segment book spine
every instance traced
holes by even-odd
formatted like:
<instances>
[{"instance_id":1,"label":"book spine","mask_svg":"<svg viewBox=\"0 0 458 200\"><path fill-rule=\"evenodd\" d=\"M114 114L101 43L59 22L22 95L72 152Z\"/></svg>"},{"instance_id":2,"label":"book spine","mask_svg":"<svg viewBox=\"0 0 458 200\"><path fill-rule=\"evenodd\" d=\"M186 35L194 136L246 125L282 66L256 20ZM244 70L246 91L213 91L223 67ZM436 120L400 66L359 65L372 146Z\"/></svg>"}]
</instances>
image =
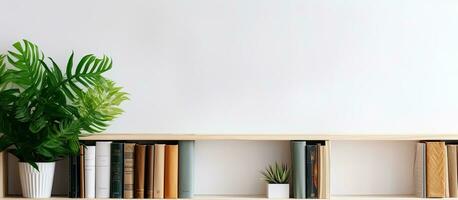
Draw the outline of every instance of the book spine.
<instances>
[{"instance_id":1,"label":"book spine","mask_svg":"<svg viewBox=\"0 0 458 200\"><path fill-rule=\"evenodd\" d=\"M326 194L325 196L326 190L325 181L326 177L325 163L326 158L325 155L325 146L320 146L318 150L319 152L319 181L318 194L318 198L321 199L326 199Z\"/></svg>"},{"instance_id":2,"label":"book spine","mask_svg":"<svg viewBox=\"0 0 458 200\"><path fill-rule=\"evenodd\" d=\"M123 197L126 199L134 198L134 156L135 144L133 143L128 143L124 144L124 176L123 180L124 182L123 193Z\"/></svg>"},{"instance_id":3,"label":"book spine","mask_svg":"<svg viewBox=\"0 0 458 200\"><path fill-rule=\"evenodd\" d=\"M317 198L317 189L316 174L317 170L316 166L317 158L317 145L307 145L306 148L306 198Z\"/></svg>"},{"instance_id":4,"label":"book spine","mask_svg":"<svg viewBox=\"0 0 458 200\"><path fill-rule=\"evenodd\" d=\"M179 166L179 188L178 186L179 191L178 194L179 198L192 198L194 193L194 147L195 141L179 141L179 154L178 152L179 159L179 163L178 168Z\"/></svg>"},{"instance_id":5,"label":"book spine","mask_svg":"<svg viewBox=\"0 0 458 200\"><path fill-rule=\"evenodd\" d=\"M146 177L145 184L145 197L148 198L153 198L153 193L154 169L154 145L148 145L146 148L146 158L145 179Z\"/></svg>"},{"instance_id":6,"label":"book spine","mask_svg":"<svg viewBox=\"0 0 458 200\"><path fill-rule=\"evenodd\" d=\"M293 198L297 198L302 199L306 198L306 165L305 167L306 161L306 153L305 155L306 147L306 142L304 141L291 141L291 145L292 165L292 180Z\"/></svg>"},{"instance_id":7,"label":"book spine","mask_svg":"<svg viewBox=\"0 0 458 200\"><path fill-rule=\"evenodd\" d=\"M84 145L80 145L79 158L79 196L77 197L81 198L85 198L85 164L84 153L85 149Z\"/></svg>"},{"instance_id":8,"label":"book spine","mask_svg":"<svg viewBox=\"0 0 458 200\"><path fill-rule=\"evenodd\" d=\"M154 175L154 198L164 198L164 175L165 151L165 145L163 144L156 144L155 146Z\"/></svg>"},{"instance_id":9,"label":"book spine","mask_svg":"<svg viewBox=\"0 0 458 200\"><path fill-rule=\"evenodd\" d=\"M448 172L449 184L449 193L450 197L458 197L458 187L457 182L458 184L457 167L457 146L455 145L447 145L448 165L449 174Z\"/></svg>"},{"instance_id":10,"label":"book spine","mask_svg":"<svg viewBox=\"0 0 458 200\"><path fill-rule=\"evenodd\" d=\"M72 198L78 198L79 193L78 190L79 185L78 180L79 176L78 173L78 169L79 165L78 164L79 157L80 156L73 155L69 156L70 174L69 193L69 197Z\"/></svg>"},{"instance_id":11,"label":"book spine","mask_svg":"<svg viewBox=\"0 0 458 200\"><path fill-rule=\"evenodd\" d=\"M96 142L96 198L109 198L110 194L110 173L111 155L110 157L111 145L110 147L111 142Z\"/></svg>"},{"instance_id":12,"label":"book spine","mask_svg":"<svg viewBox=\"0 0 458 200\"><path fill-rule=\"evenodd\" d=\"M134 197L137 198L144 198L144 194L145 166L145 153L146 147L147 146L139 144L135 145L135 158L134 183Z\"/></svg>"},{"instance_id":13,"label":"book spine","mask_svg":"<svg viewBox=\"0 0 458 200\"><path fill-rule=\"evenodd\" d=\"M85 186L85 198L95 198L95 146L87 146L84 153L85 153L84 159L85 159Z\"/></svg>"},{"instance_id":14,"label":"book spine","mask_svg":"<svg viewBox=\"0 0 458 200\"><path fill-rule=\"evenodd\" d=\"M420 198L424 198L424 179L423 174L424 176L424 164L423 166L424 161L423 158L424 160L423 154L424 156L425 144L423 143L417 143L416 148L415 167L414 166L416 175L415 177L416 181L416 196Z\"/></svg>"},{"instance_id":15,"label":"book spine","mask_svg":"<svg viewBox=\"0 0 458 200\"><path fill-rule=\"evenodd\" d=\"M174 199L178 198L178 167L179 157L178 159L179 146L177 145L166 145L165 148L165 166L164 187L164 197L168 199Z\"/></svg>"},{"instance_id":16,"label":"book spine","mask_svg":"<svg viewBox=\"0 0 458 200\"><path fill-rule=\"evenodd\" d=\"M432 197L444 198L446 195L446 191L445 170L446 160L445 156L446 148L444 142L426 142L426 157L427 191L427 197L431 198Z\"/></svg>"},{"instance_id":17,"label":"book spine","mask_svg":"<svg viewBox=\"0 0 458 200\"><path fill-rule=\"evenodd\" d=\"M124 170L123 163L124 162L123 155L123 143L112 143L111 146L111 156L110 177L111 177L110 184L110 198L123 198L123 193L122 195L123 189L123 168Z\"/></svg>"}]
</instances>

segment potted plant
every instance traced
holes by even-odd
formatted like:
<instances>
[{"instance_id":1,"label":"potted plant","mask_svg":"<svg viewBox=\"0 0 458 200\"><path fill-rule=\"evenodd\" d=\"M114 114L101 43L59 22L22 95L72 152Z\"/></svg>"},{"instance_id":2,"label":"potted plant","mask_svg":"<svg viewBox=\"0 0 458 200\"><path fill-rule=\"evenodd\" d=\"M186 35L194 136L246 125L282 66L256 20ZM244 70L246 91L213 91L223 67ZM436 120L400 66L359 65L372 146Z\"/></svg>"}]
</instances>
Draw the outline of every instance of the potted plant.
<instances>
[{"instance_id":1,"label":"potted plant","mask_svg":"<svg viewBox=\"0 0 458 200\"><path fill-rule=\"evenodd\" d=\"M50 198L54 173L55 161L71 155L76 155L79 151L79 137L105 130L109 122L122 113L119 104L127 99L127 94L120 89L113 82L102 75L113 67L111 59L105 56L99 58L91 54L83 56L74 66L74 53L70 54L64 73L51 57L46 63L44 55L36 45L26 40L13 44L14 50L8 51L7 55L0 55L0 151L7 150L19 159L19 170L23 196L33 198Z\"/></svg>"},{"instance_id":2,"label":"potted plant","mask_svg":"<svg viewBox=\"0 0 458 200\"><path fill-rule=\"evenodd\" d=\"M272 165L270 165L262 172L260 173L263 175L264 179L268 184L268 198L289 198L289 186L288 182L290 174L290 170L286 164L280 164L276 163Z\"/></svg>"}]
</instances>

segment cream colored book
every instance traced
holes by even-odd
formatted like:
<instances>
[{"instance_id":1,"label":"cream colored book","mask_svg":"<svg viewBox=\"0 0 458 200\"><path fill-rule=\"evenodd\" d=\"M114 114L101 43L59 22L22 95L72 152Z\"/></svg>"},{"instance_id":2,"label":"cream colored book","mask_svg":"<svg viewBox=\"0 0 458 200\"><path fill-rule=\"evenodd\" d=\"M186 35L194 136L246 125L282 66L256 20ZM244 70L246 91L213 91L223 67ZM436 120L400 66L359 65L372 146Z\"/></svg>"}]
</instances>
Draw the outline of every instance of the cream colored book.
<instances>
[{"instance_id":1,"label":"cream colored book","mask_svg":"<svg viewBox=\"0 0 458 200\"><path fill-rule=\"evenodd\" d=\"M426 176L425 169L425 144L423 143L417 143L416 155L415 160L415 170L416 176L415 174L416 184L416 196L420 198L424 198L426 197L426 193L425 178L426 180L425 174Z\"/></svg>"},{"instance_id":2,"label":"cream colored book","mask_svg":"<svg viewBox=\"0 0 458 200\"><path fill-rule=\"evenodd\" d=\"M326 177L327 179L326 170L326 162L327 158L325 150L326 148L326 146L320 146L319 153L319 164L320 168L319 173L319 178L318 197L320 199L325 199L326 197L326 181L327 183Z\"/></svg>"},{"instance_id":3,"label":"cream colored book","mask_svg":"<svg viewBox=\"0 0 458 200\"><path fill-rule=\"evenodd\" d=\"M156 144L154 150L155 154L154 155L154 179L153 183L154 195L153 195L155 199L160 198L158 199L164 198L164 192L165 164L165 145L163 144Z\"/></svg>"},{"instance_id":4,"label":"cream colored book","mask_svg":"<svg viewBox=\"0 0 458 200\"><path fill-rule=\"evenodd\" d=\"M449 196L452 197L458 197L458 187L457 182L458 184L457 165L457 146L455 145L447 145L448 168Z\"/></svg>"},{"instance_id":5,"label":"cream colored book","mask_svg":"<svg viewBox=\"0 0 458 200\"><path fill-rule=\"evenodd\" d=\"M427 190L426 190L428 198L435 197L440 198L444 198L446 195L446 171L445 173L446 165L446 147L444 142L426 142L426 152Z\"/></svg>"}]
</instances>

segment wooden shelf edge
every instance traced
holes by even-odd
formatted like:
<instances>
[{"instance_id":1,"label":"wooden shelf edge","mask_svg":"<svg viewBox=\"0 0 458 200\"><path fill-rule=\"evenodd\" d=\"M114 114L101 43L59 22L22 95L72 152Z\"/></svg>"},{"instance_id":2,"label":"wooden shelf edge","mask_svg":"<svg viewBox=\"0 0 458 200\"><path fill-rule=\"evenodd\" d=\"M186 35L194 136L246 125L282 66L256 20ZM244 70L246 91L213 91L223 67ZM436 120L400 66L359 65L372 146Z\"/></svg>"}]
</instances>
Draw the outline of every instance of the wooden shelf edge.
<instances>
[{"instance_id":1,"label":"wooden shelf edge","mask_svg":"<svg viewBox=\"0 0 458 200\"><path fill-rule=\"evenodd\" d=\"M172 133L168 134L160 133L142 134L134 133L130 134L112 133L106 133L102 134L96 134L80 137L80 139L89 141L92 140L243 140L252 141L263 140L267 141L284 140L319 140L342 141L367 141L371 140L380 141L397 141L395 140L406 141L431 140L458 140L458 134L453 134L439 135L435 134L421 135L369 135L338 135L340 134L332 135L317 135L295 134L176 134Z\"/></svg>"}]
</instances>

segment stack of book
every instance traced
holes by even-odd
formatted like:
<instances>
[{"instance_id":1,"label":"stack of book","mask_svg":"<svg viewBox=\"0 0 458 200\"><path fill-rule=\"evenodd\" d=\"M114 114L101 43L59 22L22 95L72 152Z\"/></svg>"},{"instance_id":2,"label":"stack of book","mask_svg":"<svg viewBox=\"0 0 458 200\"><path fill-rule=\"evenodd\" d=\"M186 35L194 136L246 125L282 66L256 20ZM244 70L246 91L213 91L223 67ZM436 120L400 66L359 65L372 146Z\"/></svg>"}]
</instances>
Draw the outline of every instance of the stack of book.
<instances>
[{"instance_id":1,"label":"stack of book","mask_svg":"<svg viewBox=\"0 0 458 200\"><path fill-rule=\"evenodd\" d=\"M180 141L174 144L161 144L157 143L145 144L139 144L128 142L124 143L120 142L100 141L92 145L81 145L79 156L74 156L70 157L70 180L69 197L74 198L154 198L161 199L192 198L193 194L194 184L193 164L194 160L194 141Z\"/></svg>"},{"instance_id":2,"label":"stack of book","mask_svg":"<svg viewBox=\"0 0 458 200\"><path fill-rule=\"evenodd\" d=\"M292 192L291 197L300 199L309 198L314 198L325 199L329 197L328 185L329 167L328 169L329 164L328 149L324 142L308 141L291 141L292 169L292 185Z\"/></svg>"},{"instance_id":3,"label":"stack of book","mask_svg":"<svg viewBox=\"0 0 458 200\"><path fill-rule=\"evenodd\" d=\"M447 144L444 142L421 142L417 144L415 160L416 184L416 190L417 196L422 198L429 197L427 198L434 197L440 198L451 197L458 197L457 160L457 145L453 144Z\"/></svg>"}]
</instances>

